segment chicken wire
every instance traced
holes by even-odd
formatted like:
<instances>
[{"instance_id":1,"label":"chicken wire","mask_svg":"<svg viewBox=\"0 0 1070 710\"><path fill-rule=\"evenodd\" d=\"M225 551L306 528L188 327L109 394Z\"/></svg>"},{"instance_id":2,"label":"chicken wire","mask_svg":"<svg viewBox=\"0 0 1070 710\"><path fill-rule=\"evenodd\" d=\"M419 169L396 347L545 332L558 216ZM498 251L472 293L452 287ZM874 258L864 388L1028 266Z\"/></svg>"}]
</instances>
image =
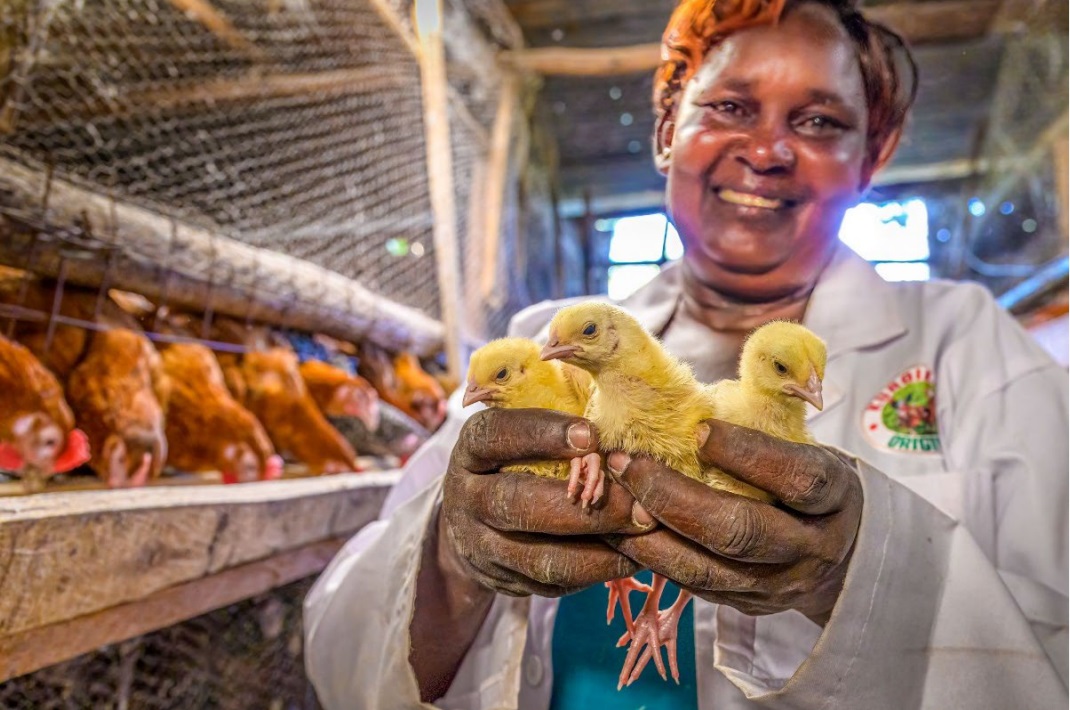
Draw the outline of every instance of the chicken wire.
<instances>
[{"instance_id":1,"label":"chicken wire","mask_svg":"<svg viewBox=\"0 0 1070 710\"><path fill-rule=\"evenodd\" d=\"M320 706L303 669L302 601L315 580L308 578L164 629L107 647L0 684L0 706L8 710L69 710L74 709L113 710L203 710L318 710Z\"/></svg>"},{"instance_id":2,"label":"chicken wire","mask_svg":"<svg viewBox=\"0 0 1070 710\"><path fill-rule=\"evenodd\" d=\"M18 0L0 3L0 156L44 170L113 198L245 244L305 260L354 280L374 292L437 319L443 313L434 268L436 256L428 181L420 75L411 42L384 20L377 2L393 11L403 32L412 33L408 0L102 0ZM493 82L451 71L451 128L462 261L477 257L481 249L467 244L466 208L476 163L484 160L497 97ZM288 283L263 283L262 288L289 294Z\"/></svg>"},{"instance_id":3,"label":"chicken wire","mask_svg":"<svg viewBox=\"0 0 1070 710\"><path fill-rule=\"evenodd\" d=\"M965 189L961 201L964 238L957 275L977 278L999 293L1037 272L1038 267L1066 253L1066 229L1059 180L1058 152L1065 158L1068 102L1068 65L1067 4L1058 0L1033 3L1018 32L1007 37L997 78L993 103L976 154L988 169Z\"/></svg>"}]
</instances>

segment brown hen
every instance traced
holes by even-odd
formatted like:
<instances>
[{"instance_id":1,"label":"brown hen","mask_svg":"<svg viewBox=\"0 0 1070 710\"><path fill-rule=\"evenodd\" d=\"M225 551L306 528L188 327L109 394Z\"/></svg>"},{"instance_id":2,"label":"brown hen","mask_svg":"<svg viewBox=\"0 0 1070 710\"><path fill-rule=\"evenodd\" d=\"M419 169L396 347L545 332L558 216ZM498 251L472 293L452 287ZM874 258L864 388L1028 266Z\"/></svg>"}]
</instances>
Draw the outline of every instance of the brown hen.
<instances>
[{"instance_id":1,"label":"brown hen","mask_svg":"<svg viewBox=\"0 0 1070 710\"><path fill-rule=\"evenodd\" d=\"M245 393L244 402L263 424L276 447L281 451L306 464L313 473L333 473L357 470L356 454L351 445L327 421L306 388L300 372L296 354L284 348L273 348L262 352L249 352L242 356L240 362L241 386Z\"/></svg>"},{"instance_id":2,"label":"brown hen","mask_svg":"<svg viewBox=\"0 0 1070 710\"><path fill-rule=\"evenodd\" d=\"M91 338L86 355L68 378L67 394L77 422L88 436L92 453L89 465L110 488L144 486L149 479L160 475L167 457L167 443L163 410L169 395L169 381L162 369L161 358L147 338L141 333L125 329L96 332Z\"/></svg>"},{"instance_id":3,"label":"brown hen","mask_svg":"<svg viewBox=\"0 0 1070 710\"><path fill-rule=\"evenodd\" d=\"M282 465L263 427L253 414L235 400L225 385L222 372L216 358L208 348L198 344L173 344L162 350L161 355L164 373L168 376L171 385L166 412L166 436L171 445L168 461L174 468L194 472L216 470L222 473L225 482L241 482L280 477Z\"/></svg>"},{"instance_id":4,"label":"brown hen","mask_svg":"<svg viewBox=\"0 0 1070 710\"><path fill-rule=\"evenodd\" d=\"M0 336L0 421L0 468L16 473L21 477L27 490L33 492L41 490L49 476L82 465L88 458L88 447L84 433L74 429L74 417L57 379L26 347Z\"/></svg>"}]
</instances>

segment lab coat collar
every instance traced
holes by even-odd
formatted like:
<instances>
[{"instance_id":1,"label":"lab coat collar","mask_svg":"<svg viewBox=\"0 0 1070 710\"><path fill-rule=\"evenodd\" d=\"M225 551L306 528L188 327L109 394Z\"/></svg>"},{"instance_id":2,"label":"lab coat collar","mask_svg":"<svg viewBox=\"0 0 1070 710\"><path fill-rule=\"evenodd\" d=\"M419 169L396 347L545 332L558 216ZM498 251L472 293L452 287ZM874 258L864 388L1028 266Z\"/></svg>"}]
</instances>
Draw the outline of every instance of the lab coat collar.
<instances>
[{"instance_id":1,"label":"lab coat collar","mask_svg":"<svg viewBox=\"0 0 1070 710\"><path fill-rule=\"evenodd\" d=\"M847 352L888 342L905 334L907 329L899 307L893 286L883 280L866 261L842 244L819 279L810 298L803 323L827 342L829 359ZM650 332L661 333L669 323L682 297L680 262L665 266L655 279L621 302Z\"/></svg>"},{"instance_id":2,"label":"lab coat collar","mask_svg":"<svg viewBox=\"0 0 1070 710\"><path fill-rule=\"evenodd\" d=\"M803 323L826 341L830 360L844 353L887 343L907 333L906 322L901 312L895 286L883 280L869 263L842 244L819 279L808 304Z\"/></svg>"}]
</instances>

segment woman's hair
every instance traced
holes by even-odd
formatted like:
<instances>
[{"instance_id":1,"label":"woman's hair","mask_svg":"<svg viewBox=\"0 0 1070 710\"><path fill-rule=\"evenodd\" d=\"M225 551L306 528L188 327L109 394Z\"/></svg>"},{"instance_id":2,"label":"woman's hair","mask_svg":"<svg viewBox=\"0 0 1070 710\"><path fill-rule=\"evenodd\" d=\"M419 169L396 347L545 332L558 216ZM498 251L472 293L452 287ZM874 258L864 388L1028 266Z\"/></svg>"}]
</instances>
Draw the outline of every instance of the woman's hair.
<instances>
[{"instance_id":1,"label":"woman's hair","mask_svg":"<svg viewBox=\"0 0 1070 710\"><path fill-rule=\"evenodd\" d=\"M808 2L831 8L855 45L865 91L868 113L867 158L872 169L877 169L891 156L898 142L907 113L916 95L917 67L902 38L887 27L867 20L856 8L857 0L681 0L664 33L662 43L662 60L655 76L654 101L658 127L663 124L663 119L674 115L684 86L697 71L710 49L732 33L748 27L776 23L786 10Z\"/></svg>"}]
</instances>

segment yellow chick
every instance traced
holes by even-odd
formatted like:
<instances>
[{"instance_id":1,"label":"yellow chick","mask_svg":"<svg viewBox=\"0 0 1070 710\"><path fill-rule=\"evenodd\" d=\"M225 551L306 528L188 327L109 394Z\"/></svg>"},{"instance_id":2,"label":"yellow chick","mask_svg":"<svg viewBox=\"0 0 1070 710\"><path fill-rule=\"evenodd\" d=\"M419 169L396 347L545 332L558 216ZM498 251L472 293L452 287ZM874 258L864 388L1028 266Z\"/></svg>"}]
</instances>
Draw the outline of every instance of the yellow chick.
<instances>
[{"instance_id":1,"label":"yellow chick","mask_svg":"<svg viewBox=\"0 0 1070 710\"><path fill-rule=\"evenodd\" d=\"M491 342L477 350L471 357L463 405L468 406L476 402L484 402L488 407L550 409L582 417L591 393L592 379L586 372L557 361L541 360L538 344L523 338L503 338ZM568 497L575 497L582 475L581 458L569 462L548 461L527 463L522 466L504 467L503 471L522 471L545 477L569 479ZM584 507L600 499L605 483L592 476L585 479L581 498Z\"/></svg>"},{"instance_id":2,"label":"yellow chick","mask_svg":"<svg viewBox=\"0 0 1070 710\"><path fill-rule=\"evenodd\" d=\"M562 308L551 321L549 341L542 352L543 359L558 359L589 372L596 385L584 415L597 426L602 448L607 451L620 450L632 455L647 454L688 476L725 490L767 499L768 495L718 471L704 471L698 459L697 433L700 422L715 416L715 402L710 389L695 378L690 366L674 357L629 313L611 304L592 302Z\"/></svg>"},{"instance_id":3,"label":"yellow chick","mask_svg":"<svg viewBox=\"0 0 1070 710\"><path fill-rule=\"evenodd\" d=\"M605 303L585 303L561 309L551 321L549 342L542 352L543 358L560 359L590 372L596 387L584 415L597 426L603 450L650 455L678 471L716 488L769 502L774 497L715 468L703 468L698 459L696 435L700 422L714 417L795 441L812 442L805 425L805 401L821 406L821 385L825 362L825 345L804 327L784 322L768 324L750 336L741 355L740 379L706 387L695 378L689 366L674 357L626 311ZM671 607L660 613L658 607L666 579L654 574L653 588L642 610L620 642L633 641L618 686L635 682L654 649L653 659L664 679L659 646L675 647L676 625L691 595L683 591ZM617 596L627 596L626 588L615 589L623 580L609 583L611 611ZM645 656L637 658L636 642L649 645ZM669 654L673 679L678 679L674 652Z\"/></svg>"},{"instance_id":4,"label":"yellow chick","mask_svg":"<svg viewBox=\"0 0 1070 710\"><path fill-rule=\"evenodd\" d=\"M827 356L825 343L806 327L789 321L774 321L757 328L745 341L739 361L739 379L721 381L710 387L719 419L738 425L756 429L775 437L799 443L815 443L806 425L806 404L810 403L819 410L823 409L822 386Z\"/></svg>"}]
</instances>

